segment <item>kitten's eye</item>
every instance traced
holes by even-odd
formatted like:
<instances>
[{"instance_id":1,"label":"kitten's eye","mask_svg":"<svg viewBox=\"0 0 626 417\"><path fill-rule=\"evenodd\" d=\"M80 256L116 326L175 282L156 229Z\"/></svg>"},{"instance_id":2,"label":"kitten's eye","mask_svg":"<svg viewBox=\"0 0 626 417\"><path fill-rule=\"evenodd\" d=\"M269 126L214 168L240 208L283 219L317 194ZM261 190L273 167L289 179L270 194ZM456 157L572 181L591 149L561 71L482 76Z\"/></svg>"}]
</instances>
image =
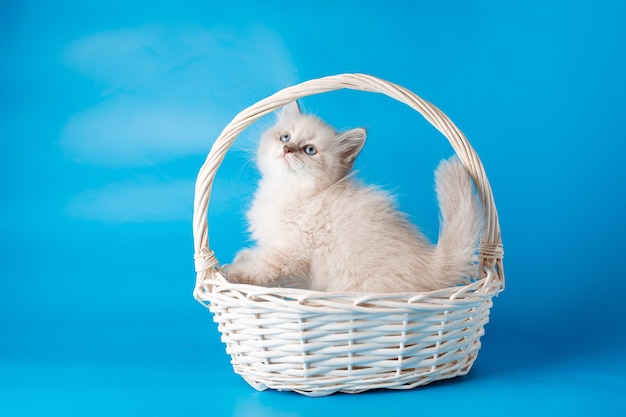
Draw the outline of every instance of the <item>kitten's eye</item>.
<instances>
[{"instance_id":1,"label":"kitten's eye","mask_svg":"<svg viewBox=\"0 0 626 417\"><path fill-rule=\"evenodd\" d=\"M290 140L290 134L287 133L280 135L279 140L282 142L289 142Z\"/></svg>"},{"instance_id":2,"label":"kitten's eye","mask_svg":"<svg viewBox=\"0 0 626 417\"><path fill-rule=\"evenodd\" d=\"M317 152L316 148L312 145L307 145L302 148L303 150L306 154L311 156L316 154Z\"/></svg>"}]
</instances>

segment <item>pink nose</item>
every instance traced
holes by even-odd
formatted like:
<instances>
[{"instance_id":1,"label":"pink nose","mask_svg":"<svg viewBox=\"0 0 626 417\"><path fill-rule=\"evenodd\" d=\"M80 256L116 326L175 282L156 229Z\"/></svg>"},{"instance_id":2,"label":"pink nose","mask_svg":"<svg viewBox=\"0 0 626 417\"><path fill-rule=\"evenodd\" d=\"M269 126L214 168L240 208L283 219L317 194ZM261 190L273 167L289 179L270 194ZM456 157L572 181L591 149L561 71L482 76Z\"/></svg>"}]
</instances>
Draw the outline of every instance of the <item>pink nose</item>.
<instances>
[{"instance_id":1,"label":"pink nose","mask_svg":"<svg viewBox=\"0 0 626 417\"><path fill-rule=\"evenodd\" d=\"M293 153L294 151L293 149L286 145L284 145L283 148L283 153L284 155L288 153Z\"/></svg>"}]
</instances>

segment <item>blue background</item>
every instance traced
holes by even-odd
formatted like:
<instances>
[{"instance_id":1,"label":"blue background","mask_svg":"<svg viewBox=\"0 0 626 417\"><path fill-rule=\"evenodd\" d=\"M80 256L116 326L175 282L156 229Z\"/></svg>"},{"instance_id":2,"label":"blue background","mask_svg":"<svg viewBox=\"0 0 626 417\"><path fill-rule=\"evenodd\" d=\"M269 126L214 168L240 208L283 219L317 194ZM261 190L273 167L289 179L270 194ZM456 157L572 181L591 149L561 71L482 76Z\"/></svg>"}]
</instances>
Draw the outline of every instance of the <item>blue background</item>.
<instances>
[{"instance_id":1,"label":"blue background","mask_svg":"<svg viewBox=\"0 0 626 417\"><path fill-rule=\"evenodd\" d=\"M623 398L626 363L623 306L626 283L624 270L626 95L626 3L619 1L578 1L302 2L116 1L23 1L3 1L0 11L0 416L136 415L309 416L344 414L365 415L624 415ZM439 106L464 131L480 155L493 186L503 231L507 288L496 300L479 357L469 376L405 392L388 391L312 399L289 393L256 392L232 371L210 314L190 296L194 282L191 221L194 178L215 137L235 113L278 89L308 79L343 72L365 72L401 84ZM362 178L396 192L401 206L431 237L437 234L437 209L432 190L432 172L438 160L453 153L447 142L418 115L383 95L340 91L303 100L304 106L339 127L368 126L370 139L358 163ZM249 200L256 176L250 157L254 138L267 122L261 121L240 137L220 169L211 204L211 245L224 263L245 243L241 204Z\"/></svg>"}]
</instances>

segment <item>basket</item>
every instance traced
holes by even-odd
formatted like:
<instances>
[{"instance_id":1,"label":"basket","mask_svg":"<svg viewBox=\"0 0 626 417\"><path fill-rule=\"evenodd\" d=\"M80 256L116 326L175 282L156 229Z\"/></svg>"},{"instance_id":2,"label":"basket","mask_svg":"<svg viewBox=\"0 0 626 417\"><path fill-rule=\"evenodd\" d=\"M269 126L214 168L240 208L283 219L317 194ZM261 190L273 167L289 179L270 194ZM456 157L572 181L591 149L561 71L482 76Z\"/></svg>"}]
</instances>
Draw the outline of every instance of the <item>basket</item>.
<instances>
[{"instance_id":1,"label":"basket","mask_svg":"<svg viewBox=\"0 0 626 417\"><path fill-rule=\"evenodd\" d=\"M198 175L195 192L193 226L197 278L193 297L212 312L235 371L257 390L271 389L293 391L309 396L322 396L337 392L356 393L374 389L408 389L435 381L467 374L476 359L494 296L504 289L503 255L498 218L490 186L480 159L463 134L439 109L401 86L365 74L343 74L316 79L283 89L240 112L225 128L214 144ZM288 288L272 288L227 282L209 243L207 214L213 181L227 151L241 132L261 117L299 98L342 89L347 89L384 94L411 107L425 118L447 138L474 181L483 209L484 223L479 250L480 275L465 285L425 293L361 294L330 293Z\"/></svg>"}]
</instances>

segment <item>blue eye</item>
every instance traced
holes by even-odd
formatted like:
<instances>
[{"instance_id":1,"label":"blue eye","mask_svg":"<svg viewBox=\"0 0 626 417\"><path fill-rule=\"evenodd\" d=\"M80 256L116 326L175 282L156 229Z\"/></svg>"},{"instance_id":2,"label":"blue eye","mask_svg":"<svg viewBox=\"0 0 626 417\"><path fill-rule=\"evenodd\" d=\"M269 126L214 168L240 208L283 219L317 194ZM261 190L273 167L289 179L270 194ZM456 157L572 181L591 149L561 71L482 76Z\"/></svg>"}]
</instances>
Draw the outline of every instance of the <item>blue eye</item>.
<instances>
[{"instance_id":1,"label":"blue eye","mask_svg":"<svg viewBox=\"0 0 626 417\"><path fill-rule=\"evenodd\" d=\"M302 148L305 153L310 156L315 155L317 152L316 148L312 145L307 145Z\"/></svg>"},{"instance_id":2,"label":"blue eye","mask_svg":"<svg viewBox=\"0 0 626 417\"><path fill-rule=\"evenodd\" d=\"M290 140L290 134L287 133L280 135L279 140L282 142L289 142Z\"/></svg>"}]
</instances>

